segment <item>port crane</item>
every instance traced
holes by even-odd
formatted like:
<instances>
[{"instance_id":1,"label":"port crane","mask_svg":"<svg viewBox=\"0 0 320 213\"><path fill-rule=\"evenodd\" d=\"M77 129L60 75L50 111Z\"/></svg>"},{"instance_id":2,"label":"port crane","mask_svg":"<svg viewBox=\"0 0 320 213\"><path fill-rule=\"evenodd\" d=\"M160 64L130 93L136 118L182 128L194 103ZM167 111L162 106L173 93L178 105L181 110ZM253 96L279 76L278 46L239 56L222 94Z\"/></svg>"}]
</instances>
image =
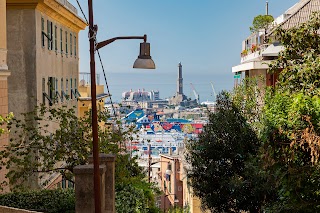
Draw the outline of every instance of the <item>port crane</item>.
<instances>
[{"instance_id":1,"label":"port crane","mask_svg":"<svg viewBox=\"0 0 320 213\"><path fill-rule=\"evenodd\" d=\"M190 83L190 85L194 94L195 97L197 101L197 104L200 105L200 98L198 93L194 87L192 83Z\"/></svg>"},{"instance_id":2,"label":"port crane","mask_svg":"<svg viewBox=\"0 0 320 213\"><path fill-rule=\"evenodd\" d=\"M214 88L212 81L210 81L211 86L213 91L214 99L214 101L216 101L217 95Z\"/></svg>"}]
</instances>

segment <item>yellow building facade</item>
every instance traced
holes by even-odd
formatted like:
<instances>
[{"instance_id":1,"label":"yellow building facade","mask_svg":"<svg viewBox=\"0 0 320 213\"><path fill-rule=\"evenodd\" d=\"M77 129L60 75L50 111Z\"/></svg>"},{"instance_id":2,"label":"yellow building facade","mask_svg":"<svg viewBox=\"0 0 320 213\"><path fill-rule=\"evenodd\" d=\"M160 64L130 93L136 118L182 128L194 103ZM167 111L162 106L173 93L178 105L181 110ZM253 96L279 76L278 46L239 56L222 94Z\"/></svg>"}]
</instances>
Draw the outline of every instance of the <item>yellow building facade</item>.
<instances>
[{"instance_id":1,"label":"yellow building facade","mask_svg":"<svg viewBox=\"0 0 320 213\"><path fill-rule=\"evenodd\" d=\"M80 95L78 90L79 74L79 31L85 29L88 24L78 16L76 8L66 0L5 0L6 13L5 17L7 37L7 47L8 51L7 60L8 67L10 67L11 74L8 78L8 108L16 117L20 117L22 113L30 112L38 105L43 104L49 107L59 107L63 104L69 107L74 107L77 111L77 102ZM34 188L41 186L43 182L47 181L51 183L62 177L58 172L55 176L51 175L41 180L37 177L27 182L29 187ZM49 122L49 129L53 132L57 124ZM9 137L15 137L11 133ZM2 22L2 17L0 17L0 22ZM0 12L0 16L4 15Z\"/></svg>"},{"instance_id":2,"label":"yellow building facade","mask_svg":"<svg viewBox=\"0 0 320 213\"><path fill-rule=\"evenodd\" d=\"M78 99L78 115L79 117L83 117L87 111L91 110L91 85L89 80L87 79L90 79L90 73L80 73L79 92L80 96ZM100 85L99 81L98 79L96 87L97 107L98 111L105 111L104 107L105 101L105 99L110 96L104 92L104 85Z\"/></svg>"},{"instance_id":3,"label":"yellow building facade","mask_svg":"<svg viewBox=\"0 0 320 213\"><path fill-rule=\"evenodd\" d=\"M34 107L39 104L43 104L50 106L61 104L65 104L69 106L77 106L77 99L79 95L78 88L79 65L78 38L78 34L80 30L84 30L87 25L78 15L76 9L66 0L7 0L7 13L6 17L8 41L8 64L11 69L12 75L8 78L9 88L9 110L14 112L16 116L24 112L32 111Z\"/></svg>"}]
</instances>

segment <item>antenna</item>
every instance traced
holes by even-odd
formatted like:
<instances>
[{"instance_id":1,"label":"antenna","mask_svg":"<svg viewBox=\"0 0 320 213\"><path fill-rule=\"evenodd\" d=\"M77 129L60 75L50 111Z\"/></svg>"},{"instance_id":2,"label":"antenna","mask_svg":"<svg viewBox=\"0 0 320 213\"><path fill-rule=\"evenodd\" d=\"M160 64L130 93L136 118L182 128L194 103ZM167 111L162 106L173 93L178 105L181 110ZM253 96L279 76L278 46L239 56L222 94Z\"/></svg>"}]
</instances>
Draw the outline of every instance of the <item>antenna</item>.
<instances>
[{"instance_id":1,"label":"antenna","mask_svg":"<svg viewBox=\"0 0 320 213\"><path fill-rule=\"evenodd\" d=\"M269 5L268 1L266 1L266 15L269 15L268 11L269 7L268 9Z\"/></svg>"}]
</instances>

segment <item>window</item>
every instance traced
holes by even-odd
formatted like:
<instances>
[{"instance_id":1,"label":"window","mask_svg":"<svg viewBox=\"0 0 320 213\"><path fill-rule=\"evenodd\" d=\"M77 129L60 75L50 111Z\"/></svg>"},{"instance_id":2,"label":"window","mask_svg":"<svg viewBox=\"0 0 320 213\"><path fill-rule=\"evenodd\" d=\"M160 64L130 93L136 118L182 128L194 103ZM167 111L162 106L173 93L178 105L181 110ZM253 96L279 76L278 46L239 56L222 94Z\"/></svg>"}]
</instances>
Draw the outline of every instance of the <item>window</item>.
<instances>
[{"instance_id":1,"label":"window","mask_svg":"<svg viewBox=\"0 0 320 213\"><path fill-rule=\"evenodd\" d=\"M72 78L70 78L70 79L70 87L71 95L71 99L73 99L73 88L72 85L73 87Z\"/></svg>"},{"instance_id":2,"label":"window","mask_svg":"<svg viewBox=\"0 0 320 213\"><path fill-rule=\"evenodd\" d=\"M66 49L65 50L67 56L68 53L68 34L66 30L65 32L65 45Z\"/></svg>"},{"instance_id":3,"label":"window","mask_svg":"<svg viewBox=\"0 0 320 213\"><path fill-rule=\"evenodd\" d=\"M77 49L76 44L77 46L77 42L76 38L78 37L74 36L74 54L76 57L77 53Z\"/></svg>"},{"instance_id":4,"label":"window","mask_svg":"<svg viewBox=\"0 0 320 213\"><path fill-rule=\"evenodd\" d=\"M42 91L44 95L45 93L45 78L42 78ZM42 103L45 104L45 97L43 94L43 98Z\"/></svg>"},{"instance_id":5,"label":"window","mask_svg":"<svg viewBox=\"0 0 320 213\"><path fill-rule=\"evenodd\" d=\"M73 45L72 38L73 40L73 36L70 32L70 54L72 57L72 52L73 48L72 45Z\"/></svg>"},{"instance_id":6,"label":"window","mask_svg":"<svg viewBox=\"0 0 320 213\"><path fill-rule=\"evenodd\" d=\"M41 35L42 47L44 47L45 46L44 35L45 37L44 32L44 18L41 18L41 28L42 26L41 30L42 28Z\"/></svg>"},{"instance_id":7,"label":"window","mask_svg":"<svg viewBox=\"0 0 320 213\"><path fill-rule=\"evenodd\" d=\"M66 188L66 180L67 179L63 178L61 184L62 182L62 187L63 189Z\"/></svg>"},{"instance_id":8,"label":"window","mask_svg":"<svg viewBox=\"0 0 320 213\"><path fill-rule=\"evenodd\" d=\"M63 31L60 27L60 45L61 55L63 52Z\"/></svg>"},{"instance_id":9,"label":"window","mask_svg":"<svg viewBox=\"0 0 320 213\"><path fill-rule=\"evenodd\" d=\"M61 78L61 91L65 90L63 88L63 78Z\"/></svg>"},{"instance_id":10,"label":"window","mask_svg":"<svg viewBox=\"0 0 320 213\"><path fill-rule=\"evenodd\" d=\"M74 184L70 181L68 181L68 188L74 188Z\"/></svg>"},{"instance_id":11,"label":"window","mask_svg":"<svg viewBox=\"0 0 320 213\"><path fill-rule=\"evenodd\" d=\"M66 88L65 92L66 90L66 95L68 95L68 87L69 87L68 83L68 79L66 79Z\"/></svg>"},{"instance_id":12,"label":"window","mask_svg":"<svg viewBox=\"0 0 320 213\"><path fill-rule=\"evenodd\" d=\"M54 77L49 77L48 80L48 89L49 97L52 103L53 102L54 104L55 100L54 100L55 98L55 91L56 87L55 84L56 82ZM50 105L52 105L51 103Z\"/></svg>"},{"instance_id":13,"label":"window","mask_svg":"<svg viewBox=\"0 0 320 213\"><path fill-rule=\"evenodd\" d=\"M55 51L57 51L57 26L55 26L54 35L54 39L55 37L54 41L55 47Z\"/></svg>"},{"instance_id":14,"label":"window","mask_svg":"<svg viewBox=\"0 0 320 213\"><path fill-rule=\"evenodd\" d=\"M58 78L55 78L55 91L58 91Z\"/></svg>"},{"instance_id":15,"label":"window","mask_svg":"<svg viewBox=\"0 0 320 213\"><path fill-rule=\"evenodd\" d=\"M48 50L52 50L53 49L52 40L53 36L52 33L53 35L52 28L52 22L48 20L47 21L47 32L48 46Z\"/></svg>"}]
</instances>

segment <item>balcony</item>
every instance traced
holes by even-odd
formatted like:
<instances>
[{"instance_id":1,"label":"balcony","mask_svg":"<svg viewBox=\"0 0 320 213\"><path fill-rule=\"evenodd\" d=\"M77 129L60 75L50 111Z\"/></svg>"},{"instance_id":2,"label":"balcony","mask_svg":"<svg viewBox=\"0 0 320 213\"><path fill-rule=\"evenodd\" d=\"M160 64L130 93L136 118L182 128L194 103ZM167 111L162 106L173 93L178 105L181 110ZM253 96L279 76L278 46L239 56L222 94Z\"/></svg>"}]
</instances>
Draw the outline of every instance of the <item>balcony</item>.
<instances>
[{"instance_id":1,"label":"balcony","mask_svg":"<svg viewBox=\"0 0 320 213\"><path fill-rule=\"evenodd\" d=\"M87 85L87 86L91 85L91 77L90 73L84 72L80 72L79 75L80 82L80 86L84 86ZM96 74L96 84L99 85L100 85L100 74Z\"/></svg>"},{"instance_id":2,"label":"balcony","mask_svg":"<svg viewBox=\"0 0 320 213\"><path fill-rule=\"evenodd\" d=\"M243 50L241 54L241 64L248 62L255 61L260 58L262 57L262 52L268 48L269 44L262 44L260 45L254 46L250 49Z\"/></svg>"}]
</instances>

